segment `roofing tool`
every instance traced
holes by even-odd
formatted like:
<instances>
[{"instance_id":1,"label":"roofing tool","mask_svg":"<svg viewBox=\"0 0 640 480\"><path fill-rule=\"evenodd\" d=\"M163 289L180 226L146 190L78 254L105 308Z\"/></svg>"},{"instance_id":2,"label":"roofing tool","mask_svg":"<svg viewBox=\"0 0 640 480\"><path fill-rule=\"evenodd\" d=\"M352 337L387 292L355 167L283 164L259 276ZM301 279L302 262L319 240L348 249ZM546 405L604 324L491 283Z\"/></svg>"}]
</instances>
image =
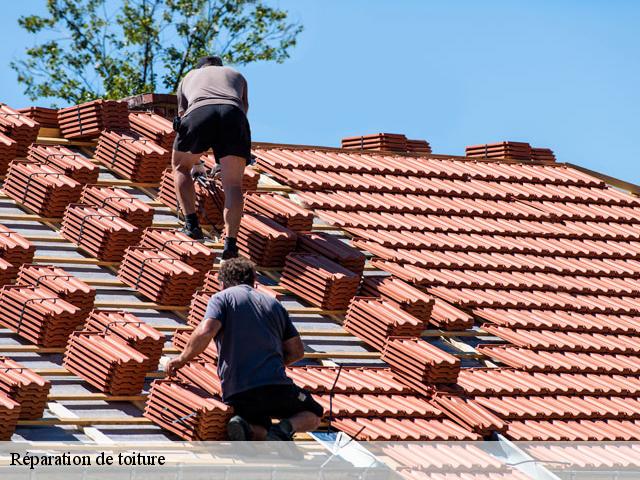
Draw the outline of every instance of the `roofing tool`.
<instances>
[{"instance_id":1,"label":"roofing tool","mask_svg":"<svg viewBox=\"0 0 640 480\"><path fill-rule=\"evenodd\" d=\"M224 216L224 195L220 181L220 167L217 165L212 169L207 172L203 161L202 160L193 167L191 173L194 180L208 193L208 197L212 200L212 203L218 214L216 218L210 219L207 211L203 208L202 212L207 222L211 226L215 236L219 237L223 234L220 229L220 222L215 220Z\"/></svg>"}]
</instances>

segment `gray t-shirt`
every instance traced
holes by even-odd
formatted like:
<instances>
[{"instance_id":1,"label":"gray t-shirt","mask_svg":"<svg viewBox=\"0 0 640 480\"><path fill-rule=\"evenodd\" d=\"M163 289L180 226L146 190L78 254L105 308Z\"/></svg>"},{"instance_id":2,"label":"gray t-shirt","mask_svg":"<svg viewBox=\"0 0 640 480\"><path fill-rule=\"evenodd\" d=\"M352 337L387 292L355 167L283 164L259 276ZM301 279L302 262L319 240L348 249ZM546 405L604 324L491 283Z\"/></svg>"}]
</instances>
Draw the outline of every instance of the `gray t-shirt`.
<instances>
[{"instance_id":1,"label":"gray t-shirt","mask_svg":"<svg viewBox=\"0 0 640 480\"><path fill-rule=\"evenodd\" d=\"M235 394L265 385L292 384L292 380L287 377L283 357L283 341L299 335L284 307L277 300L246 285L238 285L224 290L214 295L209 302L205 317L216 319L223 324L215 338L218 354L218 374L221 380L224 400Z\"/></svg>"},{"instance_id":2,"label":"gray t-shirt","mask_svg":"<svg viewBox=\"0 0 640 480\"><path fill-rule=\"evenodd\" d=\"M183 78L178 87L177 93L178 103L178 111L188 113L201 106L213 104L228 104L237 106L246 114L248 110L248 104L247 83L244 77L237 71L232 68L223 66L205 66L191 71Z\"/></svg>"}]
</instances>

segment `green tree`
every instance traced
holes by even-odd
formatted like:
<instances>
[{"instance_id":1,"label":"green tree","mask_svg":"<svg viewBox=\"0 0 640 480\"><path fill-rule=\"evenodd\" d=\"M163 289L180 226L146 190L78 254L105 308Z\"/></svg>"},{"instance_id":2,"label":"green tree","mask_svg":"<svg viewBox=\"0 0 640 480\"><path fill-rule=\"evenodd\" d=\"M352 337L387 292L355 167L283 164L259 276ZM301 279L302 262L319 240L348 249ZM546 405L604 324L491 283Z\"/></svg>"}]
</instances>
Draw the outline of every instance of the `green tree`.
<instances>
[{"instance_id":1,"label":"green tree","mask_svg":"<svg viewBox=\"0 0 640 480\"><path fill-rule=\"evenodd\" d=\"M20 17L19 23L22 28L47 40L25 50L25 57L11 63L25 89L25 93L32 99L55 98L74 103L100 98L117 98L164 89L174 92L182 76L190 70L200 56L220 55L226 63L241 65L257 61L285 61L303 28L299 23L290 21L286 11L268 6L263 0L47 0L47 14Z\"/></svg>"}]
</instances>

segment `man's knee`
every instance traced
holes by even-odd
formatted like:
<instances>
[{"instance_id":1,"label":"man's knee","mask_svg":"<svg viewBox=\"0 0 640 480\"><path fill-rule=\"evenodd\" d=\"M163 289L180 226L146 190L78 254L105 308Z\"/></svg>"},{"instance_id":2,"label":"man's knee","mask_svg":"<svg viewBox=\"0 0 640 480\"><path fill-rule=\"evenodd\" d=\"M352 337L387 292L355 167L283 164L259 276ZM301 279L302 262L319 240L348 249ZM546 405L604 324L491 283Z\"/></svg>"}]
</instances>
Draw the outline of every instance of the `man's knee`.
<instances>
[{"instance_id":1,"label":"man's knee","mask_svg":"<svg viewBox=\"0 0 640 480\"><path fill-rule=\"evenodd\" d=\"M182 152L174 151L172 158L172 167L174 172L179 172L185 174L190 174L192 168L199 160L199 156L197 155Z\"/></svg>"},{"instance_id":2,"label":"man's knee","mask_svg":"<svg viewBox=\"0 0 640 480\"><path fill-rule=\"evenodd\" d=\"M310 420L310 426L309 430L312 431L318 429L321 423L321 417L312 412L309 413L311 413Z\"/></svg>"}]
</instances>

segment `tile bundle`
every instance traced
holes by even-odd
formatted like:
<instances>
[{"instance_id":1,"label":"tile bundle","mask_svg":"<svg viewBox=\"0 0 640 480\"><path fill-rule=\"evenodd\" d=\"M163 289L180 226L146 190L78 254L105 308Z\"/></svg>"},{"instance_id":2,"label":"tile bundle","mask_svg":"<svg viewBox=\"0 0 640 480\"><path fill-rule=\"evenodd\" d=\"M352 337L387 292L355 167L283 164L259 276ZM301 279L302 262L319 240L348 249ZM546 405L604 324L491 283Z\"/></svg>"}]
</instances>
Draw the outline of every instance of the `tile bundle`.
<instances>
[{"instance_id":1,"label":"tile bundle","mask_svg":"<svg viewBox=\"0 0 640 480\"><path fill-rule=\"evenodd\" d=\"M100 260L117 262L121 260L124 252L127 247L138 242L141 233L138 228L104 209L92 207L81 204L70 204L64 214L62 224L61 235L73 242L90 254Z\"/></svg>"},{"instance_id":2,"label":"tile bundle","mask_svg":"<svg viewBox=\"0 0 640 480\"><path fill-rule=\"evenodd\" d=\"M320 366L293 366L287 368L287 375L299 386L313 393L330 393L332 389L336 393L375 394L408 394L412 393L410 388L399 380L395 374L388 368L370 367L355 367L345 366L340 371L338 367Z\"/></svg>"},{"instance_id":3,"label":"tile bundle","mask_svg":"<svg viewBox=\"0 0 640 480\"><path fill-rule=\"evenodd\" d=\"M204 318L210 298L218 292L205 289L199 290L194 293L189 309L188 320L187 319L188 324L197 327Z\"/></svg>"},{"instance_id":4,"label":"tile bundle","mask_svg":"<svg viewBox=\"0 0 640 480\"><path fill-rule=\"evenodd\" d=\"M114 336L88 332L73 332L69 338L63 360L63 364L66 369L82 378L101 391L113 395L132 395L139 394L143 388L149 363L148 358L120 339Z\"/></svg>"},{"instance_id":5,"label":"tile bundle","mask_svg":"<svg viewBox=\"0 0 640 480\"><path fill-rule=\"evenodd\" d=\"M321 256L309 254L290 254L287 258L281 278L280 285L316 306L328 310L345 310L357 291L360 281L360 276Z\"/></svg>"},{"instance_id":6,"label":"tile bundle","mask_svg":"<svg viewBox=\"0 0 640 480\"><path fill-rule=\"evenodd\" d=\"M96 295L96 289L70 274L61 268L53 266L28 264L25 264L20 267L17 280L17 285L40 287L49 291L63 300L78 308L78 322L83 322L93 308Z\"/></svg>"},{"instance_id":7,"label":"tile bundle","mask_svg":"<svg viewBox=\"0 0 640 480\"><path fill-rule=\"evenodd\" d=\"M406 151L412 153L417 153L428 154L433 153L429 143L425 140L413 140L407 139L406 143L407 147Z\"/></svg>"},{"instance_id":8,"label":"tile bundle","mask_svg":"<svg viewBox=\"0 0 640 480\"><path fill-rule=\"evenodd\" d=\"M199 182L195 182L196 200L196 211L201 225L210 225L221 231L224 225L223 215L224 203L224 196L222 190L218 188L212 193L202 186ZM172 169L169 168L163 171L159 189L158 200L170 208L178 212L181 211L177 199Z\"/></svg>"},{"instance_id":9,"label":"tile bundle","mask_svg":"<svg viewBox=\"0 0 640 480\"><path fill-rule=\"evenodd\" d=\"M80 203L89 205L100 208L123 219L141 230L149 226L153 223L154 209L141 200L135 197L124 190L112 187L106 187L95 185L85 185L80 199Z\"/></svg>"},{"instance_id":10,"label":"tile bundle","mask_svg":"<svg viewBox=\"0 0 640 480\"><path fill-rule=\"evenodd\" d=\"M29 148L27 159L36 163L48 165L57 169L63 174L81 184L97 183L99 174L99 167L95 165L87 158L82 155L62 146L55 146L39 145L33 144Z\"/></svg>"},{"instance_id":11,"label":"tile bundle","mask_svg":"<svg viewBox=\"0 0 640 480\"><path fill-rule=\"evenodd\" d=\"M400 309L396 304L379 299L366 297L354 297L349 306L343 325L346 330L378 350L383 351L389 336L404 336L419 337L425 327L425 322Z\"/></svg>"},{"instance_id":12,"label":"tile bundle","mask_svg":"<svg viewBox=\"0 0 640 480\"><path fill-rule=\"evenodd\" d=\"M306 252L323 256L339 264L345 268L361 276L365 268L366 256L359 250L345 243L335 235L325 232L309 232L298 235L297 251Z\"/></svg>"},{"instance_id":13,"label":"tile bundle","mask_svg":"<svg viewBox=\"0 0 640 480\"><path fill-rule=\"evenodd\" d=\"M215 342L210 342L204 352L197 356L194 360L216 364L218 357L217 348ZM177 349L181 351L186 347L192 332L183 330L181 331L176 331L173 336L172 341L172 345Z\"/></svg>"},{"instance_id":14,"label":"tile bundle","mask_svg":"<svg viewBox=\"0 0 640 480\"><path fill-rule=\"evenodd\" d=\"M206 275L204 279L204 284L202 289L215 293L221 292L221 286L219 280L217 269L215 270L211 269ZM256 280L255 289L260 292L273 297L279 300L283 297L283 294Z\"/></svg>"},{"instance_id":15,"label":"tile bundle","mask_svg":"<svg viewBox=\"0 0 640 480\"><path fill-rule=\"evenodd\" d=\"M161 357L166 337L160 332L131 313L124 311L96 310L92 311L82 330L89 332L101 333L107 336L112 336L120 339L143 355L148 359L145 366L147 372L156 370Z\"/></svg>"},{"instance_id":16,"label":"tile bundle","mask_svg":"<svg viewBox=\"0 0 640 480\"><path fill-rule=\"evenodd\" d=\"M9 358L0 356L0 393L9 397L20 405L20 419L29 420L42 418L45 409L47 405L48 397L51 386L50 382L37 374L30 369L23 366Z\"/></svg>"},{"instance_id":17,"label":"tile bundle","mask_svg":"<svg viewBox=\"0 0 640 480\"><path fill-rule=\"evenodd\" d=\"M95 158L103 165L123 177L135 182L143 182L156 183L161 180L162 172L170 164L170 152L147 139L134 132L123 132L105 131L100 136L95 154Z\"/></svg>"},{"instance_id":18,"label":"tile bundle","mask_svg":"<svg viewBox=\"0 0 640 480\"><path fill-rule=\"evenodd\" d=\"M165 228L148 228L144 231L139 247L152 248L166 253L179 259L199 272L200 277L198 283L201 283L208 271L212 268L216 258L215 252L198 241L193 240L184 233L175 229Z\"/></svg>"},{"instance_id":19,"label":"tile bundle","mask_svg":"<svg viewBox=\"0 0 640 480\"><path fill-rule=\"evenodd\" d=\"M430 320L434 302L434 298L403 281L394 277L388 276L365 276L360 291L360 295L365 296L380 297L391 300L399 304L401 308L415 317L425 322Z\"/></svg>"},{"instance_id":20,"label":"tile bundle","mask_svg":"<svg viewBox=\"0 0 640 480\"><path fill-rule=\"evenodd\" d=\"M296 232L310 231L313 226L313 213L290 200L282 195L271 193L250 193L245 196L245 211L258 214L263 215L288 228Z\"/></svg>"},{"instance_id":21,"label":"tile bundle","mask_svg":"<svg viewBox=\"0 0 640 480\"><path fill-rule=\"evenodd\" d=\"M554 153L552 149L546 148L541 148L531 147L531 160L538 161L548 161L555 162L556 158Z\"/></svg>"},{"instance_id":22,"label":"tile bundle","mask_svg":"<svg viewBox=\"0 0 640 480\"><path fill-rule=\"evenodd\" d=\"M401 134L380 133L367 135L343 138L341 142L341 147L345 149L364 150L391 151L405 152L407 149L407 139L405 135Z\"/></svg>"},{"instance_id":23,"label":"tile bundle","mask_svg":"<svg viewBox=\"0 0 640 480\"><path fill-rule=\"evenodd\" d=\"M9 163L17 157L17 143L9 137L1 133L0 134L0 175L5 175L9 166Z\"/></svg>"},{"instance_id":24,"label":"tile bundle","mask_svg":"<svg viewBox=\"0 0 640 480\"><path fill-rule=\"evenodd\" d=\"M0 133L10 138L16 142L17 154L18 157L25 157L29 146L36 141L40 126L39 124L27 116L11 108L4 104L0 104Z\"/></svg>"},{"instance_id":25,"label":"tile bundle","mask_svg":"<svg viewBox=\"0 0 640 480\"><path fill-rule=\"evenodd\" d=\"M78 308L54 295L48 290L42 287L20 286L5 286L0 291L0 324L16 333L21 337L35 344L45 347L61 347L65 345L69 336L82 322L78 317Z\"/></svg>"},{"instance_id":26,"label":"tile bundle","mask_svg":"<svg viewBox=\"0 0 640 480\"><path fill-rule=\"evenodd\" d=\"M161 147L166 150L171 150L175 139L176 133L173 129L173 123L159 115L149 112L129 112L129 121L131 129L135 132L152 141Z\"/></svg>"},{"instance_id":27,"label":"tile bundle","mask_svg":"<svg viewBox=\"0 0 640 480\"><path fill-rule=\"evenodd\" d=\"M454 356L432 345L426 341L415 337L392 337L388 341L383 352L382 360L389 364L394 371L398 373L401 379L405 381L422 394L426 394L428 390L427 384L448 384L455 383L460 369L460 360Z\"/></svg>"},{"instance_id":28,"label":"tile bundle","mask_svg":"<svg viewBox=\"0 0 640 480\"><path fill-rule=\"evenodd\" d=\"M15 280L16 276L17 269L10 263L4 259L0 258L0 287L11 283Z\"/></svg>"},{"instance_id":29,"label":"tile bundle","mask_svg":"<svg viewBox=\"0 0 640 480\"><path fill-rule=\"evenodd\" d=\"M159 252L152 249L136 247L130 247L126 251L118 272L118 276L122 281L153 301L165 305L187 305L199 284L201 278L199 272L180 260L164 252Z\"/></svg>"},{"instance_id":30,"label":"tile bundle","mask_svg":"<svg viewBox=\"0 0 640 480\"><path fill-rule=\"evenodd\" d=\"M504 433L507 427L506 423L488 409L476 401L452 395L437 393L433 398L433 402L445 412L448 416L459 424L484 437L494 432Z\"/></svg>"},{"instance_id":31,"label":"tile bundle","mask_svg":"<svg viewBox=\"0 0 640 480\"><path fill-rule=\"evenodd\" d=\"M9 441L14 433L17 426L20 414L20 407L19 403L13 400L3 393L0 393L0 441Z\"/></svg>"},{"instance_id":32,"label":"tile bundle","mask_svg":"<svg viewBox=\"0 0 640 480\"><path fill-rule=\"evenodd\" d=\"M37 214L47 217L61 217L66 207L71 203L77 202L81 194L82 185L74 180L64 175L57 169L51 166L19 161L15 161L10 164L3 189L6 194L20 204L25 206Z\"/></svg>"},{"instance_id":33,"label":"tile bundle","mask_svg":"<svg viewBox=\"0 0 640 480\"><path fill-rule=\"evenodd\" d=\"M152 384L144 412L144 416L163 428L170 431L186 441L218 441L226 439L226 426L232 415L232 408L199 388L183 382L170 380L156 380Z\"/></svg>"},{"instance_id":34,"label":"tile bundle","mask_svg":"<svg viewBox=\"0 0 640 480\"><path fill-rule=\"evenodd\" d=\"M0 225L0 259L12 264L13 269L6 273L14 279L17 274L18 269L23 263L32 263L35 253L35 246L20 234L1 224Z\"/></svg>"},{"instance_id":35,"label":"tile bundle","mask_svg":"<svg viewBox=\"0 0 640 480\"><path fill-rule=\"evenodd\" d=\"M237 238L237 243L240 253L251 260L259 267L267 268L272 267L282 267L285 261L285 257L295 249L297 237L296 233L261 215L247 213L243 216Z\"/></svg>"},{"instance_id":36,"label":"tile bundle","mask_svg":"<svg viewBox=\"0 0 640 480\"><path fill-rule=\"evenodd\" d=\"M176 377L182 381L196 386L204 390L211 395L216 396L221 396L222 392L221 381L217 372L217 367L215 363L203 361L193 361L176 371Z\"/></svg>"},{"instance_id":37,"label":"tile bundle","mask_svg":"<svg viewBox=\"0 0 640 480\"><path fill-rule=\"evenodd\" d=\"M492 159L531 160L531 147L529 143L523 142L516 142L506 141L495 143L467 146L466 149L466 157L476 157Z\"/></svg>"},{"instance_id":38,"label":"tile bundle","mask_svg":"<svg viewBox=\"0 0 640 480\"><path fill-rule=\"evenodd\" d=\"M85 139L98 137L105 130L112 130L125 129L129 128L128 111L127 103L110 100L96 100L82 104L62 109L58 111L58 121L62 136L69 139Z\"/></svg>"},{"instance_id":39,"label":"tile bundle","mask_svg":"<svg viewBox=\"0 0 640 480\"><path fill-rule=\"evenodd\" d=\"M58 119L58 110L50 108L34 106L18 109L17 111L33 120L39 124L41 128L59 128Z\"/></svg>"}]
</instances>

